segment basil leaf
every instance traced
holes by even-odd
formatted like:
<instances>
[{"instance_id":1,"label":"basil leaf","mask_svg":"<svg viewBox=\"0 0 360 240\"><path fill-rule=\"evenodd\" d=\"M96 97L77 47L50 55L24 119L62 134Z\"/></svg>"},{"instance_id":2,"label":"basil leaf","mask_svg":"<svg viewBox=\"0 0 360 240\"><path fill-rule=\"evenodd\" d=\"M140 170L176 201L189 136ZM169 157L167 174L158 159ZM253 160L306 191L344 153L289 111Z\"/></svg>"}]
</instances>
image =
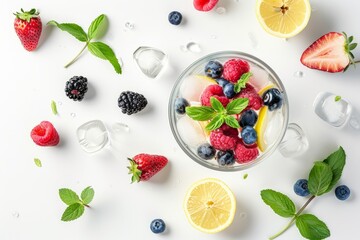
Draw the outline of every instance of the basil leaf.
<instances>
[{"instance_id":1,"label":"basil leaf","mask_svg":"<svg viewBox=\"0 0 360 240\"><path fill-rule=\"evenodd\" d=\"M308 182L308 188L311 194L316 195L314 196L319 196L327 192L328 189L333 178L333 174L330 166L327 164L323 162L316 162L310 172Z\"/></svg>"},{"instance_id":2,"label":"basil leaf","mask_svg":"<svg viewBox=\"0 0 360 240\"><path fill-rule=\"evenodd\" d=\"M261 196L264 202L272 208L275 213L283 217L292 217L295 215L296 209L294 204L290 198L283 194L270 189L266 189L261 191Z\"/></svg>"},{"instance_id":3,"label":"basil leaf","mask_svg":"<svg viewBox=\"0 0 360 240\"><path fill-rule=\"evenodd\" d=\"M83 205L79 203L75 203L67 207L64 212L61 218L62 221L69 221L74 220L78 218L83 214L85 209Z\"/></svg>"},{"instance_id":4,"label":"basil leaf","mask_svg":"<svg viewBox=\"0 0 360 240\"><path fill-rule=\"evenodd\" d=\"M219 114L218 116L217 114L205 128L206 130L210 131L218 129L224 122L225 121L224 116Z\"/></svg>"},{"instance_id":5,"label":"basil leaf","mask_svg":"<svg viewBox=\"0 0 360 240\"><path fill-rule=\"evenodd\" d=\"M323 162L327 164L331 169L333 175L332 178L331 182L326 192L329 192L336 184L339 180L342 174L342 172L346 162L346 155L344 150L341 146L339 149L326 158Z\"/></svg>"},{"instance_id":6,"label":"basil leaf","mask_svg":"<svg viewBox=\"0 0 360 240\"><path fill-rule=\"evenodd\" d=\"M210 99L210 103L213 109L218 112L221 113L225 111L225 109L221 102L216 98L215 97L211 97Z\"/></svg>"},{"instance_id":7,"label":"basil leaf","mask_svg":"<svg viewBox=\"0 0 360 240\"><path fill-rule=\"evenodd\" d=\"M78 196L75 192L70 189L64 188L60 189L59 190L59 195L61 199L65 204L70 205L75 204L73 203L78 203L80 200Z\"/></svg>"},{"instance_id":8,"label":"basil leaf","mask_svg":"<svg viewBox=\"0 0 360 240\"><path fill-rule=\"evenodd\" d=\"M194 120L199 121L204 121L212 119L215 115L216 114L214 109L210 107L206 106L197 107L193 106L195 107L186 107L185 110L188 116Z\"/></svg>"},{"instance_id":9,"label":"basil leaf","mask_svg":"<svg viewBox=\"0 0 360 240\"><path fill-rule=\"evenodd\" d=\"M299 231L304 238L308 239L317 240L324 239L330 236L330 232L328 228L325 223L320 220L315 216L311 214L305 214L298 216L296 219L296 225L299 230Z\"/></svg>"},{"instance_id":10,"label":"basil leaf","mask_svg":"<svg viewBox=\"0 0 360 240\"><path fill-rule=\"evenodd\" d=\"M229 103L226 108L226 111L228 115L238 114L248 106L249 100L246 98L237 98Z\"/></svg>"},{"instance_id":11,"label":"basil leaf","mask_svg":"<svg viewBox=\"0 0 360 240\"><path fill-rule=\"evenodd\" d=\"M82 42L86 42L88 41L88 37L84 30L79 25L72 23L64 23L60 24L53 20L47 23L48 25L52 25L56 26L63 31L66 31L77 39Z\"/></svg>"},{"instance_id":12,"label":"basil leaf","mask_svg":"<svg viewBox=\"0 0 360 240\"><path fill-rule=\"evenodd\" d=\"M113 51L109 46L104 43L100 42L91 42L88 44L88 48L91 53L96 56L102 59L107 60L112 64L116 72L116 73L121 74L122 70L117 58L116 57L115 53Z\"/></svg>"},{"instance_id":13,"label":"basil leaf","mask_svg":"<svg viewBox=\"0 0 360 240\"><path fill-rule=\"evenodd\" d=\"M103 25L102 25L104 22L105 16L106 15L102 14L96 18L91 24L88 29L88 34L89 40L90 40L97 37L99 33L102 29Z\"/></svg>"},{"instance_id":14,"label":"basil leaf","mask_svg":"<svg viewBox=\"0 0 360 240\"><path fill-rule=\"evenodd\" d=\"M242 74L241 78L236 82L238 83L235 83L234 88L235 93L239 93L241 90L241 89L246 87L246 83L250 80L250 78L253 74L251 72L247 72L247 73Z\"/></svg>"},{"instance_id":15,"label":"basil leaf","mask_svg":"<svg viewBox=\"0 0 360 240\"><path fill-rule=\"evenodd\" d=\"M92 200L94 196L94 192L93 188L89 186L89 187L86 188L82 191L81 196L81 197L83 204L89 204Z\"/></svg>"},{"instance_id":16,"label":"basil leaf","mask_svg":"<svg viewBox=\"0 0 360 240\"><path fill-rule=\"evenodd\" d=\"M225 123L229 126L233 128L240 128L240 126L238 122L235 117L231 116L226 116L225 119Z\"/></svg>"}]
</instances>

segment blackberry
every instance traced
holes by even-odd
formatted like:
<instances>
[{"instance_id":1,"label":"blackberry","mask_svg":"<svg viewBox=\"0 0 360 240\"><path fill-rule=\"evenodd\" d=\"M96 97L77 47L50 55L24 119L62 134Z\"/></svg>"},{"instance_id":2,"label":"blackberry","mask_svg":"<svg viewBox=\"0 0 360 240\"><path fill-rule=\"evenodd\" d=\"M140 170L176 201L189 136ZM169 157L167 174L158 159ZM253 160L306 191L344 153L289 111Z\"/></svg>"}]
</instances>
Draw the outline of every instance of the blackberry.
<instances>
[{"instance_id":1,"label":"blackberry","mask_svg":"<svg viewBox=\"0 0 360 240\"><path fill-rule=\"evenodd\" d=\"M75 76L66 82L65 91L67 96L75 101L81 101L84 97L84 96L88 89L87 84L87 78L86 78L82 76Z\"/></svg>"},{"instance_id":2,"label":"blackberry","mask_svg":"<svg viewBox=\"0 0 360 240\"><path fill-rule=\"evenodd\" d=\"M124 114L130 115L138 112L145 108L145 107L148 103L145 97L141 94L130 91L125 91L121 93L119 98L118 99L118 105L121 109Z\"/></svg>"}]
</instances>

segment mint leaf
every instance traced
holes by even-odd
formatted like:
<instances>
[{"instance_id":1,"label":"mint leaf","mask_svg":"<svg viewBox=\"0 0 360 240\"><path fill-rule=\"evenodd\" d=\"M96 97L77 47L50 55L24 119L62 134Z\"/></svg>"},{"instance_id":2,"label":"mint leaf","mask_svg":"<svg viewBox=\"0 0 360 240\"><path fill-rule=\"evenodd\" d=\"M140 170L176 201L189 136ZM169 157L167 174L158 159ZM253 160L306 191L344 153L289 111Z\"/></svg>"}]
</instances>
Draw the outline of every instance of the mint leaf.
<instances>
[{"instance_id":1,"label":"mint leaf","mask_svg":"<svg viewBox=\"0 0 360 240\"><path fill-rule=\"evenodd\" d=\"M220 115L216 115L205 128L206 130L210 131L218 129L223 124L225 120L223 115L219 114Z\"/></svg>"},{"instance_id":2,"label":"mint leaf","mask_svg":"<svg viewBox=\"0 0 360 240\"><path fill-rule=\"evenodd\" d=\"M83 204L89 204L92 200L94 196L94 191L92 187L90 186L86 188L82 191L81 196L81 197Z\"/></svg>"},{"instance_id":3,"label":"mint leaf","mask_svg":"<svg viewBox=\"0 0 360 240\"><path fill-rule=\"evenodd\" d=\"M283 217L292 217L295 215L296 209L294 204L290 198L283 194L270 189L266 189L268 190L262 190L261 192L261 196L264 202L272 208L275 213Z\"/></svg>"},{"instance_id":4,"label":"mint leaf","mask_svg":"<svg viewBox=\"0 0 360 240\"><path fill-rule=\"evenodd\" d=\"M339 180L342 174L342 172L346 162L346 155L344 149L341 147L339 147L339 149L326 158L323 162L327 164L328 164L331 169L333 175L332 178L331 182L326 192L329 192L336 184Z\"/></svg>"},{"instance_id":5,"label":"mint leaf","mask_svg":"<svg viewBox=\"0 0 360 240\"><path fill-rule=\"evenodd\" d=\"M70 221L74 220L78 218L83 214L85 209L83 205L79 203L75 203L67 207L63 214L61 218L62 221Z\"/></svg>"},{"instance_id":6,"label":"mint leaf","mask_svg":"<svg viewBox=\"0 0 360 240\"><path fill-rule=\"evenodd\" d=\"M242 74L241 78L236 82L238 83L235 83L234 88L235 93L239 93L241 90L241 89L246 87L246 83L251 79L249 78L253 75L252 74L251 72L247 72L247 73Z\"/></svg>"},{"instance_id":7,"label":"mint leaf","mask_svg":"<svg viewBox=\"0 0 360 240\"><path fill-rule=\"evenodd\" d=\"M102 14L96 18L91 24L88 29L88 36L89 40L90 40L97 37L99 32L102 30L102 25L104 22L105 16L106 15Z\"/></svg>"},{"instance_id":8,"label":"mint leaf","mask_svg":"<svg viewBox=\"0 0 360 240\"><path fill-rule=\"evenodd\" d=\"M341 96L335 96L335 100L334 98L335 102L337 102L341 100Z\"/></svg>"},{"instance_id":9,"label":"mint leaf","mask_svg":"<svg viewBox=\"0 0 360 240\"><path fill-rule=\"evenodd\" d=\"M296 219L296 225L300 232L303 237L307 239L317 240L324 239L330 236L330 232L328 228L325 223L320 220L315 216L311 214L305 214L298 216Z\"/></svg>"},{"instance_id":10,"label":"mint leaf","mask_svg":"<svg viewBox=\"0 0 360 240\"><path fill-rule=\"evenodd\" d=\"M327 192L331 182L332 182L333 174L330 166L327 164L323 162L316 162L310 172L308 182L308 188L311 194L316 195L314 196L319 196Z\"/></svg>"},{"instance_id":11,"label":"mint leaf","mask_svg":"<svg viewBox=\"0 0 360 240\"><path fill-rule=\"evenodd\" d=\"M240 126L238 122L235 117L231 116L226 116L225 119L225 123L229 126L233 128L240 128Z\"/></svg>"},{"instance_id":12,"label":"mint leaf","mask_svg":"<svg viewBox=\"0 0 360 240\"><path fill-rule=\"evenodd\" d=\"M185 110L188 116L194 120L199 121L204 121L212 119L216 114L215 110L213 108L206 106L197 107L193 106L195 107L186 107Z\"/></svg>"},{"instance_id":13,"label":"mint leaf","mask_svg":"<svg viewBox=\"0 0 360 240\"><path fill-rule=\"evenodd\" d=\"M34 158L34 162L37 167L42 167L42 164L40 159L36 158Z\"/></svg>"},{"instance_id":14,"label":"mint leaf","mask_svg":"<svg viewBox=\"0 0 360 240\"><path fill-rule=\"evenodd\" d=\"M52 112L55 116L56 115L58 114L57 107L55 101L52 100L51 102L51 106Z\"/></svg>"},{"instance_id":15,"label":"mint leaf","mask_svg":"<svg viewBox=\"0 0 360 240\"><path fill-rule=\"evenodd\" d=\"M88 50L94 55L102 59L107 60L112 64L116 72L116 73L121 74L122 72L122 70L117 58L115 54L111 48L107 45L105 43L99 42L90 42L88 45Z\"/></svg>"},{"instance_id":16,"label":"mint leaf","mask_svg":"<svg viewBox=\"0 0 360 240\"><path fill-rule=\"evenodd\" d=\"M88 37L84 30L79 25L72 23L64 23L60 24L53 20L47 23L47 25L53 25L57 27L63 31L66 31L77 39L82 42L86 42L88 41Z\"/></svg>"},{"instance_id":17,"label":"mint leaf","mask_svg":"<svg viewBox=\"0 0 360 240\"><path fill-rule=\"evenodd\" d=\"M237 98L229 103L226 108L226 113L229 115L238 114L248 106L249 100L246 98Z\"/></svg>"},{"instance_id":18,"label":"mint leaf","mask_svg":"<svg viewBox=\"0 0 360 240\"><path fill-rule=\"evenodd\" d=\"M218 99L214 97L210 97L210 103L213 109L218 112L221 113L223 113L225 110L224 106L222 104Z\"/></svg>"},{"instance_id":19,"label":"mint leaf","mask_svg":"<svg viewBox=\"0 0 360 240\"><path fill-rule=\"evenodd\" d=\"M59 190L59 195L61 199L65 204L70 205L75 204L73 203L78 203L80 200L78 196L75 192L70 189L64 188L60 189Z\"/></svg>"}]
</instances>

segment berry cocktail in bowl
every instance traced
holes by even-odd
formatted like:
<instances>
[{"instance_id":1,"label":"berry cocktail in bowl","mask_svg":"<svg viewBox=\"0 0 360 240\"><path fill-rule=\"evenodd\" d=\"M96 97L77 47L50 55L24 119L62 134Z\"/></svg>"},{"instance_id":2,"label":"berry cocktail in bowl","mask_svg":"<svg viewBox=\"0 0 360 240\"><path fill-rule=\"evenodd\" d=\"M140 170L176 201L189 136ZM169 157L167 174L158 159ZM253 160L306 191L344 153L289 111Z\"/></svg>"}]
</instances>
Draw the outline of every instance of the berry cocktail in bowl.
<instances>
[{"instance_id":1,"label":"berry cocktail in bowl","mask_svg":"<svg viewBox=\"0 0 360 240\"><path fill-rule=\"evenodd\" d=\"M169 121L174 136L179 145L187 155L198 163L212 169L224 171L235 171L248 168L260 162L272 154L283 138L288 125L288 102L284 87L276 73L265 63L253 56L245 53L233 51L225 51L208 55L192 63L178 78L171 93L169 104Z\"/></svg>"}]
</instances>

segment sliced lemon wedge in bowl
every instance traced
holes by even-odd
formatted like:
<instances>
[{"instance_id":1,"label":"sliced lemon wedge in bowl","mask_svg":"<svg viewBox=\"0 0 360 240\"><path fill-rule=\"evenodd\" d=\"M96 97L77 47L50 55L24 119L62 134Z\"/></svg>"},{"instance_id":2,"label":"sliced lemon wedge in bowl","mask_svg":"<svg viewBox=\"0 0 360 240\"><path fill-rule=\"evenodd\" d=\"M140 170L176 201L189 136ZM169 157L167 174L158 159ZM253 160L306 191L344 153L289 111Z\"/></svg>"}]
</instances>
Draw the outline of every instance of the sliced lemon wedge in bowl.
<instances>
[{"instance_id":1,"label":"sliced lemon wedge in bowl","mask_svg":"<svg viewBox=\"0 0 360 240\"><path fill-rule=\"evenodd\" d=\"M259 113L257 122L255 126L255 130L257 133L257 144L260 151L263 152L267 149L267 144L265 141L265 131L268 120L268 108L267 106L263 106L260 111Z\"/></svg>"}]
</instances>

